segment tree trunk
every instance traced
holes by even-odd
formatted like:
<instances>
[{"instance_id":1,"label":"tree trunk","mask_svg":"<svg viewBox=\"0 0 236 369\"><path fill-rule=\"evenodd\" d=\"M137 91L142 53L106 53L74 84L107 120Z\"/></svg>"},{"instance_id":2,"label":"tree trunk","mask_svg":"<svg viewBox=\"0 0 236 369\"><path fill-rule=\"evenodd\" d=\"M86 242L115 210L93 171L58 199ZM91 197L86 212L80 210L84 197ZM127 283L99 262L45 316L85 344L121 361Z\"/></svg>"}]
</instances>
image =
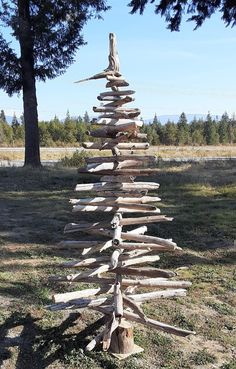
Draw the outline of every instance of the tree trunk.
<instances>
[{"instance_id":1,"label":"tree trunk","mask_svg":"<svg viewBox=\"0 0 236 369\"><path fill-rule=\"evenodd\" d=\"M25 161L24 165L30 165L34 167L38 167L41 166L40 158L39 143L38 118L37 106L36 87L34 72L34 65L33 46L32 33L30 23L29 0L18 0L19 34L19 39L21 55L21 68L22 74L23 96L25 131Z\"/></svg>"}]
</instances>

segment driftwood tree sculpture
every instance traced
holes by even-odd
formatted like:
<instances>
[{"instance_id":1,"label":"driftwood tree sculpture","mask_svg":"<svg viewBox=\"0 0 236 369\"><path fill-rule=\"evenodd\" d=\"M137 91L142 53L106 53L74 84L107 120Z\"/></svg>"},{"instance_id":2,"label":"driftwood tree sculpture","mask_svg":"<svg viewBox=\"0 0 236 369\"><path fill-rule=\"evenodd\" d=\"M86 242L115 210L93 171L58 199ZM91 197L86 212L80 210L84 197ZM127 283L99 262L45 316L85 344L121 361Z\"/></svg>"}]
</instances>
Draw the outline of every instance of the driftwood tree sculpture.
<instances>
[{"instance_id":1,"label":"driftwood tree sculpture","mask_svg":"<svg viewBox=\"0 0 236 369\"><path fill-rule=\"evenodd\" d=\"M105 139L103 143L84 143L83 146L88 149L111 150L113 156L95 157L88 158L86 168L79 169L80 173L100 176L100 182L78 184L74 190L81 194L89 191L91 195L69 200L73 206L73 212L94 212L99 216L99 220L92 223L83 221L67 224L64 233L81 232L94 236L95 240L82 241L72 240L62 241L58 247L79 250L82 259L64 263L65 268L84 269L78 273L62 276L53 276L52 280L78 283L83 282L97 284L93 288L54 295L54 304L50 306L51 310L91 308L106 316L106 327L87 345L86 350L91 350L102 341L103 350L109 350L120 357L125 357L141 350L133 343L133 330L130 320L162 331L181 336L186 336L195 332L175 327L149 318L145 315L141 307L142 303L155 299L185 296L187 287L192 284L187 281L170 279L175 276L174 272L150 267L148 264L159 261L161 252L179 252L180 248L171 240L145 235L148 223L167 222L173 219L159 214L160 210L155 205L161 198L148 195L148 191L158 190L159 184L154 182L146 182L134 181L137 176L146 176L155 174L156 169L151 167L155 162L155 156L137 155L136 150L147 150L150 145L146 142L139 142L147 137L138 131L143 123L138 118L141 110L134 108L127 108L126 104L132 102L134 91L125 89L129 85L120 73L115 34L110 34L110 43L109 66L102 72L86 80L102 78L107 78L106 87L112 91L100 93L98 100L102 102L101 106L93 108L94 112L102 113L94 123L98 128L90 132L91 136ZM101 219L104 212L112 213L110 221L105 221ZM138 292L139 287L152 289L152 292ZM126 232L126 226L142 225ZM101 235L106 241L101 241Z\"/></svg>"}]
</instances>

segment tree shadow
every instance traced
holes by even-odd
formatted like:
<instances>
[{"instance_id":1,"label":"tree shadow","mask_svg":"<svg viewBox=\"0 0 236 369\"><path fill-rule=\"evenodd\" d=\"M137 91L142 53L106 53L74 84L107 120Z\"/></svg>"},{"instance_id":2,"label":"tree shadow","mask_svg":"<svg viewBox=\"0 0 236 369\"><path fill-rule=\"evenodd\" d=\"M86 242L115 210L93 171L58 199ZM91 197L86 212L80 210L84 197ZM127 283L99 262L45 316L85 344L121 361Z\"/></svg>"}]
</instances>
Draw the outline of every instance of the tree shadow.
<instances>
[{"instance_id":1,"label":"tree shadow","mask_svg":"<svg viewBox=\"0 0 236 369\"><path fill-rule=\"evenodd\" d=\"M81 316L79 313L71 313L60 325L49 328L43 328L39 325L41 319L32 317L31 313L24 316L18 313L13 313L0 327L0 366L6 364L7 360L11 359L12 354L9 348L18 347L18 354L15 366L16 369L43 369L47 367L58 360L63 362L67 356L71 354L74 350L79 351L79 349L83 350L89 341L88 336L93 335L105 322L105 316L99 319L81 331L73 333L66 333L66 331L76 326ZM19 326L23 327L19 336L15 337L8 337L8 331Z\"/></svg>"}]
</instances>

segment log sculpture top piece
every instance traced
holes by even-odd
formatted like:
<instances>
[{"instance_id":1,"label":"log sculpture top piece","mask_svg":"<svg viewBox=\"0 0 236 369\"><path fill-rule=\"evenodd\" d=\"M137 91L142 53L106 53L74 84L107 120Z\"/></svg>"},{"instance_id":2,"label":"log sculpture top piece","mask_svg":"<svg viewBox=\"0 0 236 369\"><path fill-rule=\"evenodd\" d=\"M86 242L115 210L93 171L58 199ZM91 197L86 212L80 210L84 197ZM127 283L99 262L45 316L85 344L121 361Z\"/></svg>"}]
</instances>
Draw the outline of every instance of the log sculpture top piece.
<instances>
[{"instance_id":1,"label":"log sculpture top piece","mask_svg":"<svg viewBox=\"0 0 236 369\"><path fill-rule=\"evenodd\" d=\"M126 321L134 321L162 331L181 336L186 336L195 332L175 327L146 317L139 304L155 299L180 297L185 296L187 287L191 285L189 281L171 280L176 274L171 271L158 269L148 266L153 262L158 263L162 252L178 252L182 250L172 240L159 237L143 235L148 231L145 224L168 221L173 219L159 214L160 210L155 204L161 200L156 196L149 196L147 191L155 191L160 187L158 183L151 181L134 181L137 176L154 175L158 169L154 168L155 162L155 156L139 155L135 151L142 150L147 150L149 146L145 135L139 132L143 122L139 120L140 110L135 108L125 108L126 104L132 102L134 91L125 89L129 85L119 72L119 63L114 34L110 34L110 43L109 66L102 72L86 79L106 78L107 82L106 87L112 91L100 93L98 99L103 105L94 108L94 112L103 113L94 123L96 129L90 132L91 136L103 138L103 143L84 143L83 146L90 149L111 150L112 155L108 157L92 157L87 160L87 167L79 169L80 173L100 176L100 182L85 183L76 185L75 191L79 194L79 198L69 200L73 206L72 211L81 214L89 212L99 212L99 221L95 218L94 222L81 221L67 224L64 230L65 234L84 233L94 237L94 240L66 240L61 242L58 247L77 251L82 257L78 260L73 260L63 264L61 267L84 270L70 274L52 277L53 281L76 283L84 282L96 284L97 287L54 295L54 304L50 306L51 310L91 308L106 316L106 327L87 345L87 350L91 350L102 341L103 350L109 350L114 354L124 357L140 350L134 345L132 335L132 326ZM101 219L104 212L111 213L111 219L105 221ZM131 230L125 230L127 226L142 224L142 226ZM151 292L137 292L140 287L155 290ZM148 267L139 267L146 263ZM89 190L89 195L82 195ZM107 277L103 276L108 273Z\"/></svg>"}]
</instances>

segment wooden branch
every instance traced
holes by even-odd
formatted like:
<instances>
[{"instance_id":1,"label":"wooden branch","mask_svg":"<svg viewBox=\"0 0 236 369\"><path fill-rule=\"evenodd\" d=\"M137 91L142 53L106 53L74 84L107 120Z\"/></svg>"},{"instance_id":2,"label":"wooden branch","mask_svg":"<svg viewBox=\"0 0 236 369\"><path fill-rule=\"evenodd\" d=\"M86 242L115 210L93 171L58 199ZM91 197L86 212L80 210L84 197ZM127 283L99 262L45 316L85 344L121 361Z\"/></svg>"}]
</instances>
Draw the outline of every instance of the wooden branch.
<instances>
[{"instance_id":1,"label":"wooden branch","mask_svg":"<svg viewBox=\"0 0 236 369\"><path fill-rule=\"evenodd\" d=\"M91 150L92 149L102 150L111 149L116 146L120 150L147 150L149 147L149 143L132 143L134 142L126 143L120 143L115 140L113 142L112 140L107 142L105 143L107 144L94 143L90 142L86 142L82 144L83 147Z\"/></svg>"},{"instance_id":2,"label":"wooden branch","mask_svg":"<svg viewBox=\"0 0 236 369\"><path fill-rule=\"evenodd\" d=\"M137 168L137 166L140 166L140 161L132 160L128 160L120 162L117 161L105 163L98 163L88 164L87 167L88 172L97 172L103 170L113 170L132 167L135 168Z\"/></svg>"},{"instance_id":3,"label":"wooden branch","mask_svg":"<svg viewBox=\"0 0 236 369\"><path fill-rule=\"evenodd\" d=\"M156 215L154 216L150 216L134 218L123 218L120 223L122 225L128 225L143 224L159 222L168 221L172 221L173 219L174 218L167 217L164 215Z\"/></svg>"},{"instance_id":4,"label":"wooden branch","mask_svg":"<svg viewBox=\"0 0 236 369\"><path fill-rule=\"evenodd\" d=\"M80 309L88 307L92 307L99 306L107 302L108 301L110 301L110 297L109 299L106 297L99 297L101 298L93 299L85 298L75 299L70 301L66 303L61 303L49 305L48 308L49 310L54 311L70 309Z\"/></svg>"},{"instance_id":5,"label":"wooden branch","mask_svg":"<svg viewBox=\"0 0 236 369\"><path fill-rule=\"evenodd\" d=\"M88 198L74 199L70 199L70 203L74 205L102 205L121 204L140 204L138 205L146 204L152 202L157 202L162 200L158 197L144 196L140 197L94 197Z\"/></svg>"},{"instance_id":6,"label":"wooden branch","mask_svg":"<svg viewBox=\"0 0 236 369\"><path fill-rule=\"evenodd\" d=\"M134 250L149 249L150 251L153 250L161 252L170 251L177 250L175 249L181 250L183 250L178 247L172 248L168 246L159 245L154 243L131 243L121 242L120 245L124 250Z\"/></svg>"},{"instance_id":7,"label":"wooden branch","mask_svg":"<svg viewBox=\"0 0 236 369\"><path fill-rule=\"evenodd\" d=\"M120 284L119 282L114 285L114 306L115 316L118 317L122 317L123 315L123 299L122 294L120 288Z\"/></svg>"},{"instance_id":8,"label":"wooden branch","mask_svg":"<svg viewBox=\"0 0 236 369\"><path fill-rule=\"evenodd\" d=\"M101 294L109 294L113 293L114 289L114 286L108 286L110 285L104 286L104 285L101 287L91 289L87 289L76 291L64 293L56 294L55 293L52 297L54 303L65 303L70 301L73 300L81 298L86 298L90 296L93 296Z\"/></svg>"},{"instance_id":9,"label":"wooden branch","mask_svg":"<svg viewBox=\"0 0 236 369\"><path fill-rule=\"evenodd\" d=\"M115 175L123 175L142 176L149 176L150 174L154 175L157 173L159 173L159 169L152 168L144 169L133 169L131 168L127 169L109 170L103 170L96 172L91 172L91 173L86 169L88 168L79 168L78 171L78 173L89 173L95 175L110 175L108 174Z\"/></svg>"},{"instance_id":10,"label":"wooden branch","mask_svg":"<svg viewBox=\"0 0 236 369\"><path fill-rule=\"evenodd\" d=\"M125 87L129 86L129 83L124 80L115 80L113 81L107 82L106 87L107 88L116 86L114 87Z\"/></svg>"},{"instance_id":11,"label":"wooden branch","mask_svg":"<svg viewBox=\"0 0 236 369\"><path fill-rule=\"evenodd\" d=\"M135 234L122 232L121 237L122 239L132 241L151 243L159 245L166 246L169 250L173 250L177 249L177 244L167 239L156 237L144 235L137 235Z\"/></svg>"},{"instance_id":12,"label":"wooden branch","mask_svg":"<svg viewBox=\"0 0 236 369\"><path fill-rule=\"evenodd\" d=\"M171 290L162 290L150 292L146 293L136 294L129 295L130 299L134 300L134 301L142 303L142 302L149 301L153 299L166 298L177 297L181 297L186 296L186 291L185 289L181 289L173 290L169 289ZM166 283L170 283L168 280Z\"/></svg>"},{"instance_id":13,"label":"wooden branch","mask_svg":"<svg viewBox=\"0 0 236 369\"><path fill-rule=\"evenodd\" d=\"M155 164L156 162L156 157L154 156L150 156L136 155L130 154L132 155L125 155L115 156L90 157L85 159L86 163L105 163L116 162L120 162L128 160L140 161L142 163L147 163L151 164L151 163Z\"/></svg>"},{"instance_id":14,"label":"wooden branch","mask_svg":"<svg viewBox=\"0 0 236 369\"><path fill-rule=\"evenodd\" d=\"M109 125L103 126L103 127L89 132L90 136L97 137L101 137L110 138L108 137L115 139L117 135L121 132L138 132L138 127L135 122L131 122L127 123L118 125Z\"/></svg>"},{"instance_id":15,"label":"wooden branch","mask_svg":"<svg viewBox=\"0 0 236 369\"><path fill-rule=\"evenodd\" d=\"M100 182L96 182L98 183L93 183L77 184L75 188L75 191L85 191L98 190L100 189L105 190L103 189L110 190L123 190L127 191L136 189L147 190L154 190L159 188L159 184L155 182L144 182L124 183L114 183Z\"/></svg>"},{"instance_id":16,"label":"wooden branch","mask_svg":"<svg viewBox=\"0 0 236 369\"><path fill-rule=\"evenodd\" d=\"M99 115L98 120L105 118L110 119L117 119L115 120L124 119L128 119L133 120L137 118L140 114L140 112L139 111L129 112L117 112L115 111L111 113L105 113L101 115ZM147 137L146 134L145 137Z\"/></svg>"},{"instance_id":17,"label":"wooden branch","mask_svg":"<svg viewBox=\"0 0 236 369\"><path fill-rule=\"evenodd\" d=\"M121 241L121 237L122 227L118 225L114 230L113 238L112 243L113 241L113 245L118 246Z\"/></svg>"},{"instance_id":18,"label":"wooden branch","mask_svg":"<svg viewBox=\"0 0 236 369\"><path fill-rule=\"evenodd\" d=\"M116 91L108 92L100 93L99 97L101 98L101 99L105 97L112 96L112 97L114 96L115 97L120 96L131 95L135 93L135 91L131 90L122 90L120 91ZM101 100L99 98L97 99Z\"/></svg>"},{"instance_id":19,"label":"wooden branch","mask_svg":"<svg viewBox=\"0 0 236 369\"><path fill-rule=\"evenodd\" d=\"M137 108L133 108L119 107L112 107L101 106L97 107L93 107L93 111L95 112L110 113L116 112L123 113L139 113L140 115L141 111Z\"/></svg>"},{"instance_id":20,"label":"wooden branch","mask_svg":"<svg viewBox=\"0 0 236 369\"><path fill-rule=\"evenodd\" d=\"M112 318L107 324L103 334L103 350L106 351L109 349L111 342L111 340L112 334L119 325L119 323L115 316L115 314L113 314Z\"/></svg>"},{"instance_id":21,"label":"wooden branch","mask_svg":"<svg viewBox=\"0 0 236 369\"><path fill-rule=\"evenodd\" d=\"M133 275L138 276L155 278L158 277L170 278L176 276L176 273L172 271L166 270L158 269L151 267L139 267L138 269L136 268L128 267L122 268L117 268L112 272L116 272L123 275Z\"/></svg>"},{"instance_id":22,"label":"wooden branch","mask_svg":"<svg viewBox=\"0 0 236 369\"><path fill-rule=\"evenodd\" d=\"M121 204L117 206L114 203L114 206L108 206L110 205L105 206L93 205L74 205L72 211L73 212L80 212L78 211L85 212L112 212L131 213L136 213L136 212L140 213L144 212L145 213L160 213L160 209L156 208L155 206L139 204Z\"/></svg>"},{"instance_id":23,"label":"wooden branch","mask_svg":"<svg viewBox=\"0 0 236 369\"><path fill-rule=\"evenodd\" d=\"M107 175L100 177L99 181L100 180L102 182L123 182L130 183L134 182L134 181L136 177L132 176L127 176L129 175L123 176L110 176L112 175L106 176Z\"/></svg>"},{"instance_id":24,"label":"wooden branch","mask_svg":"<svg viewBox=\"0 0 236 369\"><path fill-rule=\"evenodd\" d=\"M188 281L174 281L164 280L161 278L150 278L148 279L138 279L140 280L134 279L122 279L122 285L127 286L132 286L134 285L140 287L145 287L154 288L158 287L167 288L175 288L179 289L191 287L192 283ZM169 292L165 290L165 294L166 294L170 297L168 294ZM158 293L162 291L157 291ZM172 291L169 293L173 293L173 291ZM156 295L152 292L152 294ZM153 295L149 295L152 296L154 296Z\"/></svg>"},{"instance_id":25,"label":"wooden branch","mask_svg":"<svg viewBox=\"0 0 236 369\"><path fill-rule=\"evenodd\" d=\"M93 80L105 78L109 75L111 76L115 76L119 77L122 75L119 72L111 70L106 70L94 75L88 78L84 79L74 82L75 83L79 83L91 80Z\"/></svg>"},{"instance_id":26,"label":"wooden branch","mask_svg":"<svg viewBox=\"0 0 236 369\"><path fill-rule=\"evenodd\" d=\"M185 337L191 334L197 334L193 331L191 331L175 327L158 321L149 318L145 320L141 318L136 314L133 313L126 310L124 310L124 317L129 320L146 325L152 328L165 332L179 336Z\"/></svg>"},{"instance_id":27,"label":"wooden branch","mask_svg":"<svg viewBox=\"0 0 236 369\"><path fill-rule=\"evenodd\" d=\"M123 294L122 297L123 295L123 300L124 304L133 310L138 316L146 321L147 319L147 318L144 313L142 309L132 300L127 296Z\"/></svg>"},{"instance_id":28,"label":"wooden branch","mask_svg":"<svg viewBox=\"0 0 236 369\"><path fill-rule=\"evenodd\" d=\"M126 97L118 99L117 101L117 99L113 101L112 100L111 98L109 101L112 101L102 106L107 106L118 107L131 102L135 101L135 98L130 96L126 96ZM102 100L105 101L105 99Z\"/></svg>"},{"instance_id":29,"label":"wooden branch","mask_svg":"<svg viewBox=\"0 0 236 369\"><path fill-rule=\"evenodd\" d=\"M105 330L103 330L103 331L96 335L85 348L85 351L92 351L97 345L101 343L104 333Z\"/></svg>"},{"instance_id":30,"label":"wooden branch","mask_svg":"<svg viewBox=\"0 0 236 369\"><path fill-rule=\"evenodd\" d=\"M122 250L118 249L116 250L112 253L110 261L111 267L113 269L115 269L117 267L119 259L119 257L122 252Z\"/></svg>"}]
</instances>

